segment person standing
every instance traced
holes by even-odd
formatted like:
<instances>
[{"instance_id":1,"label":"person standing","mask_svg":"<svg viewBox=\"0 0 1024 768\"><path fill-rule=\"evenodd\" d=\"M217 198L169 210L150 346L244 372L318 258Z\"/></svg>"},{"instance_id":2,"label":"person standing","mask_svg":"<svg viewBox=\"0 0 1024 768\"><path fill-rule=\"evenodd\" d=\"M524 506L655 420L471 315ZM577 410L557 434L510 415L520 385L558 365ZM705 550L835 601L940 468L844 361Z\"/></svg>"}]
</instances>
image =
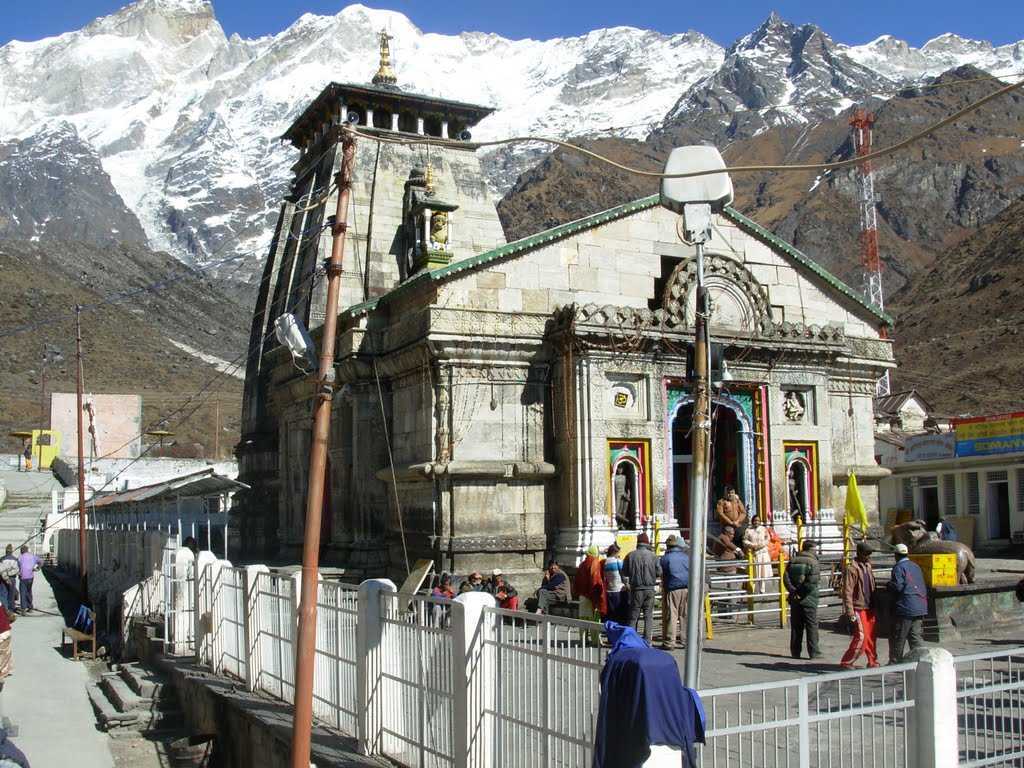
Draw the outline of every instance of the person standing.
<instances>
[{"instance_id":1,"label":"person standing","mask_svg":"<svg viewBox=\"0 0 1024 768\"><path fill-rule=\"evenodd\" d=\"M722 498L717 502L715 510L717 520L722 527L731 526L738 536L737 543L741 542L748 520L748 513L742 501L732 486L726 486Z\"/></svg>"},{"instance_id":2,"label":"person standing","mask_svg":"<svg viewBox=\"0 0 1024 768\"><path fill-rule=\"evenodd\" d=\"M34 608L32 598L32 589L35 572L40 569L41 561L37 556L31 553L26 545L22 545L20 550L19 563L20 572L19 587L22 613L31 612Z\"/></svg>"},{"instance_id":3,"label":"person standing","mask_svg":"<svg viewBox=\"0 0 1024 768\"><path fill-rule=\"evenodd\" d=\"M7 544L5 554L0 561L0 601L9 613L13 613L15 608L18 578L20 571L18 560L13 553L13 545Z\"/></svg>"},{"instance_id":4,"label":"person standing","mask_svg":"<svg viewBox=\"0 0 1024 768\"><path fill-rule=\"evenodd\" d=\"M638 632L641 613L644 619L644 638L650 645L653 638L654 593L657 581L661 574L661 563L651 547L649 536L642 532L637 539L637 548L625 558L623 571L624 581L630 592L630 613L629 624Z\"/></svg>"},{"instance_id":5,"label":"person standing","mask_svg":"<svg viewBox=\"0 0 1024 768\"><path fill-rule=\"evenodd\" d=\"M755 515L743 535L743 546L746 551L753 553L754 561L754 574L756 581L753 590L758 593L766 593L767 583L772 575L772 565L768 547L771 540L768 528L762 525L759 515Z\"/></svg>"},{"instance_id":6,"label":"person standing","mask_svg":"<svg viewBox=\"0 0 1024 768\"><path fill-rule=\"evenodd\" d=\"M791 609L791 631L790 648L793 658L799 659L802 653L803 637L806 632L808 654L811 659L821 658L818 628L818 617L820 568L816 552L816 542L807 539L803 544L800 552L794 556L785 571L784 585L789 597Z\"/></svg>"},{"instance_id":7,"label":"person standing","mask_svg":"<svg viewBox=\"0 0 1024 768\"><path fill-rule=\"evenodd\" d=\"M596 615L604 615L607 611L607 603L601 561L598 548L592 545L587 549L585 557L578 566L573 583L573 590L579 602L578 612L579 618L589 621L595 620Z\"/></svg>"},{"instance_id":8,"label":"person standing","mask_svg":"<svg viewBox=\"0 0 1024 768\"><path fill-rule=\"evenodd\" d=\"M678 537L672 533L666 540L666 553L660 560L662 580L663 609L662 614L662 649L669 651L674 650L677 631L685 636L686 628L687 600L689 584L689 554L680 546Z\"/></svg>"},{"instance_id":9,"label":"person standing","mask_svg":"<svg viewBox=\"0 0 1024 768\"><path fill-rule=\"evenodd\" d=\"M622 624L627 623L629 618L628 593L625 589L622 578L623 563L619 557L620 547L616 544L611 544L606 551L606 556L602 563L602 572L605 588L607 609L602 619Z\"/></svg>"},{"instance_id":10,"label":"person standing","mask_svg":"<svg viewBox=\"0 0 1024 768\"><path fill-rule=\"evenodd\" d=\"M869 668L879 666L877 659L875 629L876 617L873 608L873 594L875 587L875 580L870 561L872 549L868 542L862 541L857 544L856 558L847 565L843 578L843 602L844 614L852 624L853 634L850 644L840 663L843 668L852 669L854 663L863 653L867 658Z\"/></svg>"},{"instance_id":11,"label":"person standing","mask_svg":"<svg viewBox=\"0 0 1024 768\"><path fill-rule=\"evenodd\" d=\"M889 663L900 663L904 657L905 646L908 641L912 653L923 645L923 620L928 611L927 594L923 572L919 566L908 557L908 547L901 543L895 546L896 561L887 588L894 598L894 607L895 621L889 645L890 653Z\"/></svg>"}]
</instances>

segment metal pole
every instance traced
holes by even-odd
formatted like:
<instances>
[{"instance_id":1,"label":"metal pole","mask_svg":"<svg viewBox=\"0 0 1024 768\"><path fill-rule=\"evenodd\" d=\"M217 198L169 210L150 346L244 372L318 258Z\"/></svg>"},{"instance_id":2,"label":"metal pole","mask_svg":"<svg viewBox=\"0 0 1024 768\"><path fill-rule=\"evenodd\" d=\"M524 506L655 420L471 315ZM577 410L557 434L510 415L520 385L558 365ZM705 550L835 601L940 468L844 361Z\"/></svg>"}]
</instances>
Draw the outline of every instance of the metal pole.
<instances>
[{"instance_id":1,"label":"metal pole","mask_svg":"<svg viewBox=\"0 0 1024 768\"><path fill-rule=\"evenodd\" d=\"M700 656L702 643L700 626L704 599L705 577L706 523L708 508L708 473L707 462L710 439L710 394L707 322L707 300L703 271L704 242L696 242L697 273L694 355L695 371L695 391L692 434L692 466L689 506L690 510L690 580L687 604L687 638L684 673L685 686L695 689L699 687Z\"/></svg>"},{"instance_id":2,"label":"metal pole","mask_svg":"<svg viewBox=\"0 0 1024 768\"><path fill-rule=\"evenodd\" d=\"M77 399L77 437L78 471L79 517L79 556L81 587L83 598L88 599L87 579L88 563L88 552L86 544L85 472L84 457L83 410L83 378L82 339L80 318L82 306L77 304L75 308L76 318L76 347L77 369L76 395Z\"/></svg>"},{"instance_id":3,"label":"metal pole","mask_svg":"<svg viewBox=\"0 0 1024 768\"><path fill-rule=\"evenodd\" d=\"M291 760L291 768L310 768L312 705L316 631L317 623L316 612L321 521L332 398L334 354L341 276L355 149L355 139L349 132L342 132L342 163L337 178L338 193L331 255L327 265L327 299L320 354L309 465L308 492L305 518L301 588L296 649L295 698Z\"/></svg>"}]
</instances>

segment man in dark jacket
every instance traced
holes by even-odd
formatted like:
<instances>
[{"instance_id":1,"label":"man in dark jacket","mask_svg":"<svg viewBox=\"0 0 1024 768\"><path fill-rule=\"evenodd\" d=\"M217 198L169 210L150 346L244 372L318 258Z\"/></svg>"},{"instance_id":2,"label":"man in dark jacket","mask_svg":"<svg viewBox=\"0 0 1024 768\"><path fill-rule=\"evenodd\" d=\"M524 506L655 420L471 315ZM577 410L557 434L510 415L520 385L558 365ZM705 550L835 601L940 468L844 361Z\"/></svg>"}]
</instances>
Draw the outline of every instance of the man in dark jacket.
<instances>
[{"instance_id":1,"label":"man in dark jacket","mask_svg":"<svg viewBox=\"0 0 1024 768\"><path fill-rule=\"evenodd\" d=\"M789 597L791 609L791 632L790 647L793 658L799 659L802 653L803 637L806 632L808 653L811 659L821 658L818 629L819 582L820 568L816 553L816 542L807 539L803 544L799 553L793 557L784 573L784 585Z\"/></svg>"},{"instance_id":2,"label":"man in dark jacket","mask_svg":"<svg viewBox=\"0 0 1024 768\"><path fill-rule=\"evenodd\" d=\"M689 554L680 546L678 537L673 534L666 539L666 553L660 560L662 579L662 648L669 651L674 649L677 631L685 635L686 628L686 612L689 581Z\"/></svg>"},{"instance_id":3,"label":"man in dark jacket","mask_svg":"<svg viewBox=\"0 0 1024 768\"><path fill-rule=\"evenodd\" d=\"M908 558L908 547L904 544L897 544L895 550L896 563L893 568L890 580L887 588L894 598L894 623L890 643L890 663L899 663L903 660L905 647L908 639L911 653L923 645L923 620L928 611L927 598L927 591L922 570L918 565Z\"/></svg>"},{"instance_id":4,"label":"man in dark jacket","mask_svg":"<svg viewBox=\"0 0 1024 768\"><path fill-rule=\"evenodd\" d=\"M630 625L638 631L641 612L644 618L644 638L650 644L653 638L653 625L654 593L658 578L661 576L661 564L650 544L650 539L646 533L641 533L637 539L637 548L625 558L623 566L623 581L630 591Z\"/></svg>"}]
</instances>

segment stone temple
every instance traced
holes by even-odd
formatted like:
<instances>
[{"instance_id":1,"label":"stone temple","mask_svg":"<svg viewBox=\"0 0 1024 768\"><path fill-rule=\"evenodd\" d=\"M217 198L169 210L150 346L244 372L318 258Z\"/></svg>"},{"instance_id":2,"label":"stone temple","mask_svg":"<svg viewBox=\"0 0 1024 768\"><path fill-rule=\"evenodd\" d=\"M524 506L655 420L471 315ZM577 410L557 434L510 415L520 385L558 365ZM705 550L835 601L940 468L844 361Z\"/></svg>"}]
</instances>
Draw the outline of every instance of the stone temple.
<instances>
[{"instance_id":1,"label":"stone temple","mask_svg":"<svg viewBox=\"0 0 1024 768\"><path fill-rule=\"evenodd\" d=\"M687 371L693 337L694 249L680 240L677 215L660 206L657 196L636 200L514 242L506 242L478 158L467 144L471 130L491 109L400 90L387 64L385 35L381 70L370 85L329 84L283 137L301 150L290 193L283 202L255 308L245 389L239 479L251 487L233 509L242 558L296 562L300 555L310 442L312 384L273 335L273 321L291 311L318 337L324 306L323 262L330 250L334 192L323 199L339 166L341 122L357 119L360 131L383 139L446 138L443 146L396 144L359 137L344 264L341 306L321 562L365 575L404 575L406 559L433 558L437 570L535 572L550 556L572 566L591 543L607 546L621 530L688 531L692 384ZM714 397L712 498L707 515L726 485L734 486L748 509L784 528L799 513L812 525L832 525L843 508L848 474L855 471L866 506L875 515L880 470L874 459L873 400L876 379L893 366L888 317L801 252L730 207L715 218L706 267L713 308L710 330L723 358Z\"/></svg>"}]
</instances>

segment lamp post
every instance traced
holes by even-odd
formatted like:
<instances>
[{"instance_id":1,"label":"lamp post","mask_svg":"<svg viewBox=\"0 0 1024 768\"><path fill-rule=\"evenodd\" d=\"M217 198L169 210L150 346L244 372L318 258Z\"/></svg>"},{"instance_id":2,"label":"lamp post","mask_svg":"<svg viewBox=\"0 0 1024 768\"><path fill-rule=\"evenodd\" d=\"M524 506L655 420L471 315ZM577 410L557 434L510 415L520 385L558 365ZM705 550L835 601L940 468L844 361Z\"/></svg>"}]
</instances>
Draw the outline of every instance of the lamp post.
<instances>
[{"instance_id":1,"label":"lamp post","mask_svg":"<svg viewBox=\"0 0 1024 768\"><path fill-rule=\"evenodd\" d=\"M684 178L664 178L661 187L661 205L682 214L687 243L694 245L696 252L696 276L694 358L694 411L692 433L692 474L690 488L690 579L687 607L687 636L684 675L686 687L699 688L700 649L702 644L701 625L706 578L705 568L706 532L709 493L708 486L710 443L710 381L709 370L710 342L709 323L710 305L704 280L704 248L712 233L713 214L732 202L733 194L731 182L720 154L714 147L692 146L673 149L666 164L665 174L674 174L720 170L722 172Z\"/></svg>"}]
</instances>

